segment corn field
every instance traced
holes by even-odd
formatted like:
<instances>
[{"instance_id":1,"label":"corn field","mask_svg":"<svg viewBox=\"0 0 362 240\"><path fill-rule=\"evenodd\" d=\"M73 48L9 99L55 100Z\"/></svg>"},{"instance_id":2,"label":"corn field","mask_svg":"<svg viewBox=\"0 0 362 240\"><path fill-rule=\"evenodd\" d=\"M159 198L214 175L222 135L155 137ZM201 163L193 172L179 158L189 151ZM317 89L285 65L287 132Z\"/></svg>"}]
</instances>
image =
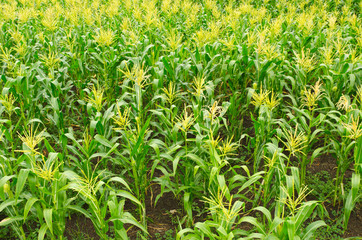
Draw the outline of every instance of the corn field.
<instances>
[{"instance_id":1,"label":"corn field","mask_svg":"<svg viewBox=\"0 0 362 240\"><path fill-rule=\"evenodd\" d=\"M356 0L48 0L0 0L0 239L178 239L183 240L284 239L343 239L349 237L362 237L361 221L362 125L362 2Z\"/></svg>"}]
</instances>

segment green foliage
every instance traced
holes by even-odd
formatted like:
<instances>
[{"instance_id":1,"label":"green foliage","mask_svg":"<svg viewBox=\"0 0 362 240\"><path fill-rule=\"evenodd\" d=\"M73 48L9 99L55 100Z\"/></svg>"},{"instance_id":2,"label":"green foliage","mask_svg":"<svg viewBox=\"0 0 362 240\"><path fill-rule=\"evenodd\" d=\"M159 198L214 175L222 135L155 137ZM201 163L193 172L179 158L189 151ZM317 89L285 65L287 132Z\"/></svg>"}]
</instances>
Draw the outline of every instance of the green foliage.
<instances>
[{"instance_id":1,"label":"green foliage","mask_svg":"<svg viewBox=\"0 0 362 240\"><path fill-rule=\"evenodd\" d=\"M22 239L64 239L67 223L75 213L91 220L94 229L101 239L128 239L131 231L138 231L141 239L153 238L149 233L149 207L158 207L168 192L176 198L178 228L158 238L212 239L255 238L274 236L281 238L314 238L315 231L323 226L324 204L333 203L333 208L344 211L335 215L336 220L326 220L336 234L342 225L345 232L354 208L360 202L362 145L362 70L361 5L360 1L252 0L239 1L233 0L85 0L33 0L0 0L0 236ZM307 172L325 153L333 157L329 163L337 171L334 177L319 172L313 176ZM306 183L313 191L311 196L316 201L301 201L307 194ZM244 230L241 222L249 222L255 228ZM73 238L87 238L82 232L76 232Z\"/></svg>"}]
</instances>

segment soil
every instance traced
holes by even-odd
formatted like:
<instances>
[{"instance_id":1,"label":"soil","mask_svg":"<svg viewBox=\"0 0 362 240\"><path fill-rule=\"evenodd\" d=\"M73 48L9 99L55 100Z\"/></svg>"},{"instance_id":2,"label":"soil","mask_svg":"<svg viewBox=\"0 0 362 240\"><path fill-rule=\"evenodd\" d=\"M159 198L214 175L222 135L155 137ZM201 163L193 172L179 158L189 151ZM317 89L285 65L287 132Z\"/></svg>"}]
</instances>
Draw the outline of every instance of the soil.
<instances>
[{"instance_id":1,"label":"soil","mask_svg":"<svg viewBox=\"0 0 362 240\"><path fill-rule=\"evenodd\" d=\"M325 154L315 159L312 165L307 165L307 169L311 174L315 174L319 172L324 171L328 172L330 176L336 176L337 166L336 159L330 154ZM362 208L361 204L357 204L352 212L349 220L347 229L343 236L344 238L351 237L362 237L362 229L361 225L362 221ZM333 207L331 203L324 205L331 216L332 211L337 211L342 207L337 205ZM345 174L344 180L351 178L353 171L350 169L348 169Z\"/></svg>"},{"instance_id":2,"label":"soil","mask_svg":"<svg viewBox=\"0 0 362 240\"><path fill-rule=\"evenodd\" d=\"M155 199L157 195L161 192L160 185L152 185L152 189L147 196L146 201L146 208L147 222L148 224L147 229L149 233L149 239L152 240L160 239L156 237L158 234L162 236L168 231L171 230L176 231L178 222L177 221L177 217L181 218L182 214L182 206L179 202L174 196L171 192L164 193L159 199L156 206L154 204ZM138 229L132 228L128 233L129 239L136 239Z\"/></svg>"},{"instance_id":3,"label":"soil","mask_svg":"<svg viewBox=\"0 0 362 240\"><path fill-rule=\"evenodd\" d=\"M90 219L85 217L81 215L76 214L71 216L68 220L66 224L65 233L65 237L70 240L75 239L81 239L88 240L86 239L98 240L100 239L96 232L92 222Z\"/></svg>"}]
</instances>

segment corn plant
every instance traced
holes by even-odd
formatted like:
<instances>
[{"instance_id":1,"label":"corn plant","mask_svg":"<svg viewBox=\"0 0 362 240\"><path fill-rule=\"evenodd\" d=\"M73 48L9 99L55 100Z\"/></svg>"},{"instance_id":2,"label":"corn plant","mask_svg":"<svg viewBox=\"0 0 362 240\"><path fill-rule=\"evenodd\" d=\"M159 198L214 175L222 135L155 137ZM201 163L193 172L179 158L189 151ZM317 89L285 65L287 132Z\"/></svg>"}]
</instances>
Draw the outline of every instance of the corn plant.
<instances>
[{"instance_id":1,"label":"corn plant","mask_svg":"<svg viewBox=\"0 0 362 240\"><path fill-rule=\"evenodd\" d=\"M308 163L313 163L313 160L323 151L323 147L313 149L313 145L316 143L319 138L323 133L323 128L322 124L326 118L326 114L320 113L316 116L316 112L318 107L318 102L323 98L324 94L323 90L322 85L318 80L314 86L310 87L310 89L303 89L303 95L301 99L302 104L301 109L294 107L290 108L297 114L288 113L289 119L296 122L296 132L299 126L303 129L302 133L297 134L297 132L287 134L287 148L289 148L290 154L295 154L295 150L300 151L301 165L301 182L304 183L306 175L306 168ZM312 150L312 156L310 159L307 154L311 152Z\"/></svg>"},{"instance_id":2,"label":"corn plant","mask_svg":"<svg viewBox=\"0 0 362 240\"><path fill-rule=\"evenodd\" d=\"M361 164L362 150L362 138L360 138L357 142L355 148L355 157L354 155L355 161L354 165L355 167L355 173L352 174L351 183L351 188L347 195L344 196L344 211L343 220L344 230L346 230L349 222L350 215L356 203L361 196L360 192L359 194L360 188Z\"/></svg>"},{"instance_id":3,"label":"corn plant","mask_svg":"<svg viewBox=\"0 0 362 240\"><path fill-rule=\"evenodd\" d=\"M338 131L338 137L342 137L341 143L338 138L332 140L333 146L335 150L337 157L337 167L338 165L337 171L335 187L335 193L334 204L336 203L337 197L339 193L339 188L342 187L343 183L344 174L354 160L351 154L352 149L356 146L356 140L360 137L361 133L359 126L359 121L355 119L356 114L360 115L357 111L357 113L349 112L348 115L340 115L337 113L340 117L337 117L338 122L342 124L337 126L336 131ZM347 123L342 121L346 121L347 116L351 118ZM356 167L358 170L358 160L356 157L356 163L357 163ZM356 148L357 152L358 154L358 148Z\"/></svg>"},{"instance_id":4,"label":"corn plant","mask_svg":"<svg viewBox=\"0 0 362 240\"><path fill-rule=\"evenodd\" d=\"M254 172L257 172L259 169L260 163L263 156L263 150L265 145L268 141L271 136L273 130L272 125L274 123L273 118L273 109L277 107L279 103L279 101L275 95L275 94L267 90L264 90L261 88L259 93L253 92L252 95L252 99L251 103L258 109L258 118L254 120L255 138L253 139L254 151Z\"/></svg>"},{"instance_id":5,"label":"corn plant","mask_svg":"<svg viewBox=\"0 0 362 240\"><path fill-rule=\"evenodd\" d=\"M208 211L210 215L210 219L203 222L197 222L194 228L186 228L181 230L177 235L177 239L202 239L206 238L213 239L233 239L246 233L247 232L236 227L242 222L240 216L245 209L245 203L241 197L240 193L258 181L261 176L262 172L254 174L253 176L244 177L236 174L235 179L230 182L230 188L227 184L223 175L218 175L217 180L219 187L215 190L215 194L211 194L210 197L205 197L204 200L207 205ZM232 195L231 192L234 188L238 190L237 195Z\"/></svg>"},{"instance_id":6,"label":"corn plant","mask_svg":"<svg viewBox=\"0 0 362 240\"><path fill-rule=\"evenodd\" d=\"M286 185L281 185L280 188L279 198L275 208L274 217L267 208L259 206L253 209L260 212L266 220L265 222L261 222L254 217L246 216L239 221L249 223L256 228L256 232L248 235L245 239L263 239L267 238L284 239L311 239L317 229L327 225L321 220L315 221L305 226L304 224L313 212L315 208L319 206L318 201L304 201L308 193L308 188L300 185L299 169L292 168L292 176L286 176Z\"/></svg>"},{"instance_id":7,"label":"corn plant","mask_svg":"<svg viewBox=\"0 0 362 240\"><path fill-rule=\"evenodd\" d=\"M106 0L54 0L50 1L0 0L0 187L1 225L12 227L0 229L0 236L25 239L34 237L29 231L35 227L40 238L65 238L65 226L72 222L73 215L79 212L92 220L98 235L102 238L126 239L135 233L127 226L136 226L143 238L153 238L153 231L149 237L145 231L166 218L157 218L148 207L163 209L160 205L167 193L172 193L176 200L173 204L184 206L177 214L180 219L180 238L241 238L262 232L254 228L247 232L239 231L240 217L230 218L231 211L248 215L252 206L265 216L257 218L260 226L286 220L271 232L276 234L297 218L298 210L292 214L280 201L292 173L296 184L295 191L301 193L304 184L312 180L307 170L318 172L323 161L336 168L334 199L332 208L336 211L338 201L343 199L344 212L337 211L336 222L343 220L346 227L357 199L361 170L359 150L362 97L362 72L361 3L355 0L339 1L277 0L273 1L199 0ZM305 202L303 209L313 211L318 204ZM197 210L201 204L210 215L206 217ZM297 235L308 237L298 224ZM354 183L351 189L344 189L349 180ZM354 172L352 179L345 178L353 168ZM313 222L312 215L308 215L304 222ZM278 209L285 209L286 215L281 216ZM92 186L93 190L83 190L85 185ZM227 200L223 207L216 204ZM296 168L300 169L296 183Z\"/></svg>"},{"instance_id":8,"label":"corn plant","mask_svg":"<svg viewBox=\"0 0 362 240\"><path fill-rule=\"evenodd\" d=\"M131 190L126 182L121 177L111 177L105 183L103 180L102 173L97 173L95 169L87 174L83 172L83 176L81 176L72 171L67 171L63 173L70 181L69 185L66 187L79 193L83 200L89 207L89 209L85 209L81 206L68 204L67 208L78 212L90 219L94 225L97 232L102 239L108 239L109 223L112 222L116 225L114 229L117 237L118 236L124 239L128 239L124 234L125 231L123 223L128 223L132 224L147 232L145 228L140 224L136 220L132 215L123 211L122 200L119 203L117 197L121 197L125 199L128 199L142 207L142 204L131 194ZM127 191L123 190L113 191L110 185L113 181L119 183L126 187ZM111 218L105 221L108 207L111 210L118 210L111 214Z\"/></svg>"}]
</instances>

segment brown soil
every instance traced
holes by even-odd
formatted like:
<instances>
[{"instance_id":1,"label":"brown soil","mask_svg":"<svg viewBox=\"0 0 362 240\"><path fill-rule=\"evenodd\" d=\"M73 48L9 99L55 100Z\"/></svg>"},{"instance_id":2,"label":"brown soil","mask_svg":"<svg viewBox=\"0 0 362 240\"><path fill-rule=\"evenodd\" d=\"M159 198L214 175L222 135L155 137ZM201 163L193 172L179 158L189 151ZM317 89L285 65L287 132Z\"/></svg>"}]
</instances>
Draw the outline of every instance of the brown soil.
<instances>
[{"instance_id":1,"label":"brown soil","mask_svg":"<svg viewBox=\"0 0 362 240\"><path fill-rule=\"evenodd\" d=\"M307 169L311 174L315 174L322 171L327 171L331 177L336 176L337 164L336 160L331 154L325 154L320 157L315 159L312 165L308 165ZM360 204L357 204L352 212L349 220L347 229L343 237L345 238L350 237L362 237L362 225L361 227L362 219L362 209ZM330 203L325 205L326 208L330 215L333 210L338 211L342 206L335 205L335 207ZM345 175L344 180L351 178L353 170L348 169Z\"/></svg>"},{"instance_id":2,"label":"brown soil","mask_svg":"<svg viewBox=\"0 0 362 240\"><path fill-rule=\"evenodd\" d=\"M161 192L160 186L155 184L156 185L152 185L152 191L147 196L146 202L146 206L147 224L148 224L147 228L149 235L149 240L157 240L156 235L160 234L162 237L167 231L171 230L175 233L178 224L177 220L178 216L180 219L182 215L182 207L179 202L174 196L171 192L164 193L159 199L156 206L154 204L155 199L157 195ZM128 233L129 239L136 239L138 229L132 228Z\"/></svg>"},{"instance_id":3,"label":"brown soil","mask_svg":"<svg viewBox=\"0 0 362 240\"><path fill-rule=\"evenodd\" d=\"M69 218L66 224L65 235L69 240L75 239L90 240L98 240L100 239L96 232L92 222L91 220L81 215L77 215L75 214Z\"/></svg>"}]
</instances>

